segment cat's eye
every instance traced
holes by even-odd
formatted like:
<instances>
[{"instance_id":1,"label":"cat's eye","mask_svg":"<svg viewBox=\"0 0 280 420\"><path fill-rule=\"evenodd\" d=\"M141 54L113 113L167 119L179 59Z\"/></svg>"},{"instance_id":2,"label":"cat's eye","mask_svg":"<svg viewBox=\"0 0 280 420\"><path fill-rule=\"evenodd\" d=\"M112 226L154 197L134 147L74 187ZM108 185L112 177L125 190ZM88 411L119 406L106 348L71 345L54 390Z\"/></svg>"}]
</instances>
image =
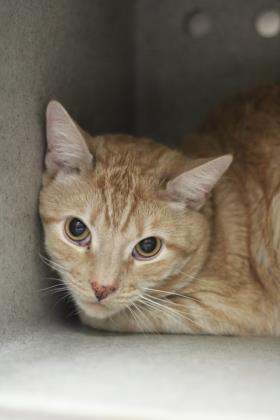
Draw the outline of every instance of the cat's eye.
<instances>
[{"instance_id":1,"label":"cat's eye","mask_svg":"<svg viewBox=\"0 0 280 420\"><path fill-rule=\"evenodd\" d=\"M76 242L80 243L89 242L86 240L90 239L90 232L86 225L85 225L83 221L77 218L69 218L66 220L65 227L65 233L70 240Z\"/></svg>"},{"instance_id":2,"label":"cat's eye","mask_svg":"<svg viewBox=\"0 0 280 420\"><path fill-rule=\"evenodd\" d=\"M139 242L134 248L132 254L134 258L142 260L151 258L156 256L159 252L162 246L162 242L159 238L155 237L147 237Z\"/></svg>"}]
</instances>

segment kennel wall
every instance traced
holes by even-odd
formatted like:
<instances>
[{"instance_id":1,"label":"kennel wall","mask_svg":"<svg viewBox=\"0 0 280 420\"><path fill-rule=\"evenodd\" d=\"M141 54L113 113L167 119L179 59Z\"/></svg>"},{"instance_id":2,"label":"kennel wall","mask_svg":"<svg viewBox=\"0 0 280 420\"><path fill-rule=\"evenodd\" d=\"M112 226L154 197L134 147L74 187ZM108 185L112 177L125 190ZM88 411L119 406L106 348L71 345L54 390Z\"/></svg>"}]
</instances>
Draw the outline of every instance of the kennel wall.
<instances>
[{"instance_id":1,"label":"kennel wall","mask_svg":"<svg viewBox=\"0 0 280 420\"><path fill-rule=\"evenodd\" d=\"M38 197L45 149L44 118L46 104L52 97L60 100L81 125L94 133L121 132L151 136L170 145L176 145L179 138L185 131L194 129L206 112L225 95L259 82L278 80L280 64L280 37L277 31L280 3L275 0L221 1L185 0L85 0L81 2L77 0L0 0L0 146L0 212L2 225L0 231L1 250L0 257L0 419L79 418L113 419L186 418L277 418L279 414L280 359L279 340L275 338L190 337L186 336L131 336L99 333L85 329L68 319L64 306L56 305L56 299L41 292L49 283L46 277L53 276L38 256L42 249L42 232L37 211Z\"/></svg>"}]
</instances>

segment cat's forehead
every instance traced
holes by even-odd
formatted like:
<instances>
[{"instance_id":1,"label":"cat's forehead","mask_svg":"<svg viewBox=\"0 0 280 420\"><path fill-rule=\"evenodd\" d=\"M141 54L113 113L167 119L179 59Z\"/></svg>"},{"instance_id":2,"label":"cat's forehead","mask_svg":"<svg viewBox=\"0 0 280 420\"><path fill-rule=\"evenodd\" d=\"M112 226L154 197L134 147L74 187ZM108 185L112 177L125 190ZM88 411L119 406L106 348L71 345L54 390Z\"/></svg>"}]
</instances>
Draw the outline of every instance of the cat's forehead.
<instances>
[{"instance_id":1,"label":"cat's forehead","mask_svg":"<svg viewBox=\"0 0 280 420\"><path fill-rule=\"evenodd\" d=\"M122 135L108 135L92 137L88 140L88 146L94 157L96 164L107 170L118 171L120 176L131 173L132 174L151 174L155 175L155 172L161 171L174 159L174 152L171 152L167 147L148 138L140 138L138 139L132 136L120 134Z\"/></svg>"},{"instance_id":2,"label":"cat's forehead","mask_svg":"<svg viewBox=\"0 0 280 420\"><path fill-rule=\"evenodd\" d=\"M127 193L126 196L120 191L115 190L117 189L109 188L101 188L95 191L95 197L98 197L97 201L92 203L91 210L91 222L94 226L97 222L101 222L108 227L112 227L115 229L121 229L121 226L125 223L126 215L132 216L134 210L137 204L137 201L133 193Z\"/></svg>"},{"instance_id":3,"label":"cat's forehead","mask_svg":"<svg viewBox=\"0 0 280 420\"><path fill-rule=\"evenodd\" d=\"M90 223L93 225L100 225L109 231L117 231L122 233L126 233L130 231L141 233L144 229L145 224L151 219L153 219L156 213L155 208L155 204L151 197L152 193L152 186L148 184L148 180L142 181L141 185L137 176L130 177L126 176L125 171L115 170L103 176L96 176L93 186L91 190L94 197L87 211L90 212Z\"/></svg>"},{"instance_id":4,"label":"cat's forehead","mask_svg":"<svg viewBox=\"0 0 280 420\"><path fill-rule=\"evenodd\" d=\"M124 230L133 222L139 226L143 225L143 219L153 206L152 201L156 200L156 196L160 181L160 177L155 170L155 162L150 162L147 165L147 157L140 154L137 147L132 147L129 141L123 143L117 141L116 137L112 137L112 141L101 142L100 147L95 148L95 167L88 181L92 195L96 197L92 202L92 209L91 222L94 224L96 220L102 220L107 226L119 230ZM117 142L117 148L115 148Z\"/></svg>"}]
</instances>

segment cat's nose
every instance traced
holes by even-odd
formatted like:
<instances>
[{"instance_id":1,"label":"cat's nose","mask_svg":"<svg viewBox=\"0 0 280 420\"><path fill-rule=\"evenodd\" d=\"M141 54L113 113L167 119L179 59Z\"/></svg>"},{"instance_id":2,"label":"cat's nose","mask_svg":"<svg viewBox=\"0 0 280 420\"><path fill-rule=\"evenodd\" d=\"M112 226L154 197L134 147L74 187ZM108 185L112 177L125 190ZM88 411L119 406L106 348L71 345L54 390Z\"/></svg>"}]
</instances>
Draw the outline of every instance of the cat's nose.
<instances>
[{"instance_id":1,"label":"cat's nose","mask_svg":"<svg viewBox=\"0 0 280 420\"><path fill-rule=\"evenodd\" d=\"M102 285L95 281L91 281L91 286L95 294L95 295L99 302L100 301L104 299L116 290L116 288L117 288L115 284L107 285L106 286Z\"/></svg>"}]
</instances>

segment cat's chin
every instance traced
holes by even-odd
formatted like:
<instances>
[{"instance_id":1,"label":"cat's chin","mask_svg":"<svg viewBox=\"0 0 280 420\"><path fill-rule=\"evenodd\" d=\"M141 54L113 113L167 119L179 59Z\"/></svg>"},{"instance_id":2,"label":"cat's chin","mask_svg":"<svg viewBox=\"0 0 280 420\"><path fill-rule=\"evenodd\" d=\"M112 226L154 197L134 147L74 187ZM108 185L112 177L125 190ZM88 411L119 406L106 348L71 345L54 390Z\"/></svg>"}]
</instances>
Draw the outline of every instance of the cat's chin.
<instances>
[{"instance_id":1,"label":"cat's chin","mask_svg":"<svg viewBox=\"0 0 280 420\"><path fill-rule=\"evenodd\" d=\"M89 317L91 317L99 319L104 319L109 317L118 312L120 311L118 310L114 310L105 306L104 304L97 302L76 301L78 302L76 302L79 308Z\"/></svg>"}]
</instances>

